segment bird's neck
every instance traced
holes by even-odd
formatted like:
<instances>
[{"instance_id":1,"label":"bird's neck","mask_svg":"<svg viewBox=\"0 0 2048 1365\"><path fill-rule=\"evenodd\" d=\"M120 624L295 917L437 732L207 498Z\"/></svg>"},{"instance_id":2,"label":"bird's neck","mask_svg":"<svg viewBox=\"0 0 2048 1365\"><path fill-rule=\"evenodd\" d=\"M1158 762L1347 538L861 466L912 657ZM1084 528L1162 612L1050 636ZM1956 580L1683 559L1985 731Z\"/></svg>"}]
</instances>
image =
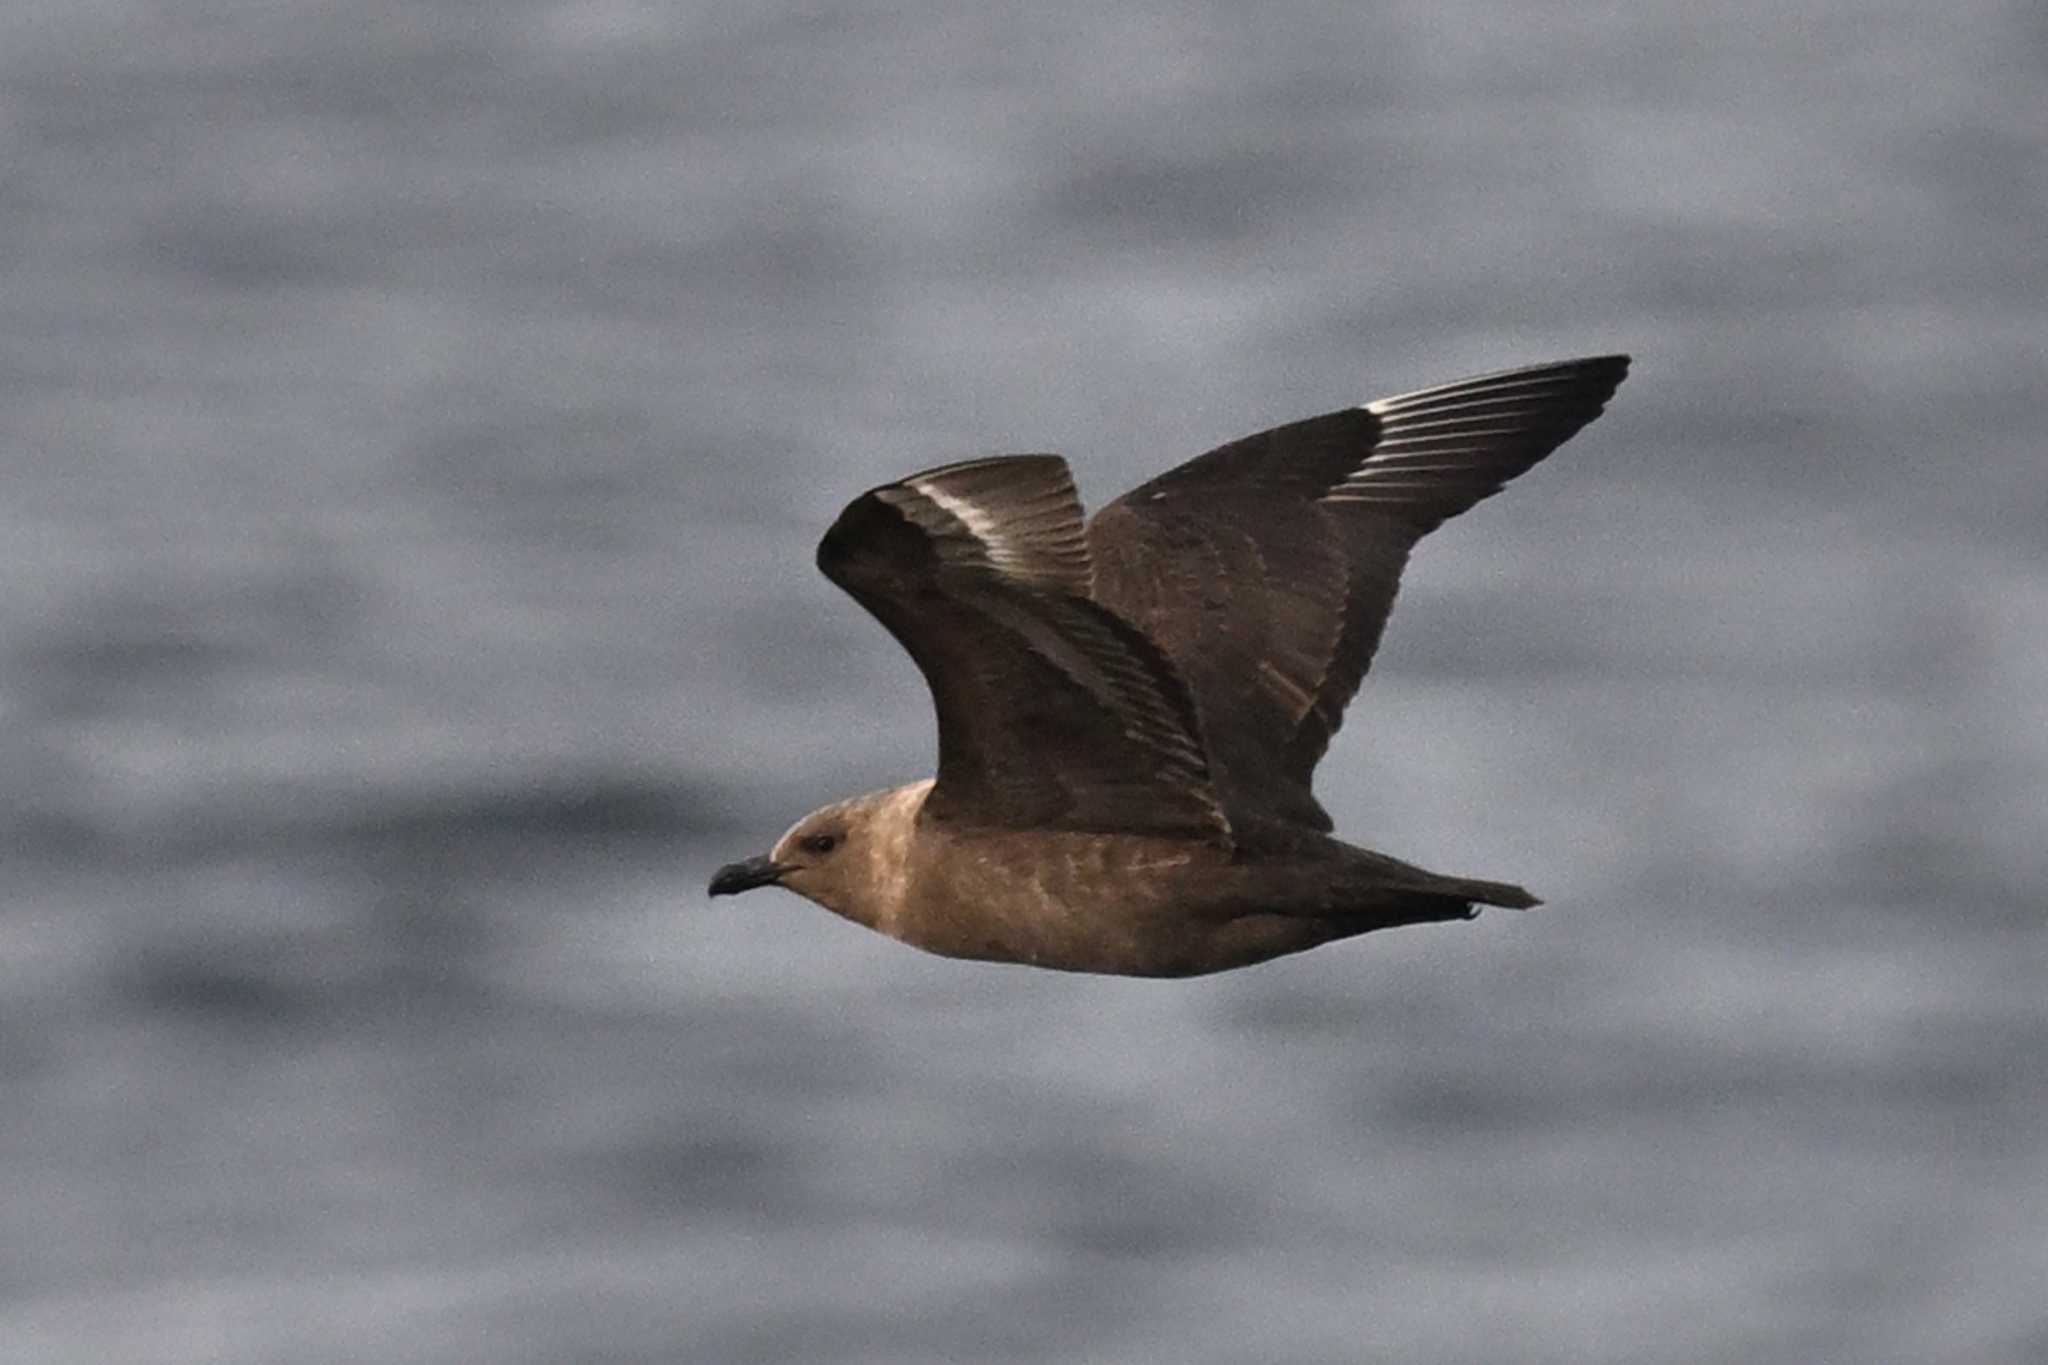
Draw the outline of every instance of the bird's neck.
<instances>
[{"instance_id":1,"label":"bird's neck","mask_svg":"<svg viewBox=\"0 0 2048 1365\"><path fill-rule=\"evenodd\" d=\"M927 779L871 793L862 800L871 803L868 823L869 837L864 841L869 862L865 902L848 912L848 918L896 937L914 874L913 859L917 818L936 779Z\"/></svg>"}]
</instances>

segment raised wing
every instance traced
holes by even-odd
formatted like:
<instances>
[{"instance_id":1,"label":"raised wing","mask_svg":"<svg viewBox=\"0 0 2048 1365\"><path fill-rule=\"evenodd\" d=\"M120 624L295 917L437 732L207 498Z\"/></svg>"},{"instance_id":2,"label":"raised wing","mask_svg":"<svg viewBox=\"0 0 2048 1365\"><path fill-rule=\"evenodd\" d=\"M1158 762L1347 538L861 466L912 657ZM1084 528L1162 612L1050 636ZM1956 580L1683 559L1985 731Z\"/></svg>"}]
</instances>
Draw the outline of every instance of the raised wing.
<instances>
[{"instance_id":1,"label":"raised wing","mask_svg":"<svg viewBox=\"0 0 2048 1365\"><path fill-rule=\"evenodd\" d=\"M1328 830L1331 821L1312 794L1311 777L1376 651L1409 551L1419 538L1522 474L1599 414L1627 371L1628 357L1606 355L1468 379L1297 422L1225 445L1144 484L1102 509L1086 527L1094 597L1157 641L1188 683L1206 731L1213 778L1233 821L1278 819Z\"/></svg>"},{"instance_id":2,"label":"raised wing","mask_svg":"<svg viewBox=\"0 0 2048 1365\"><path fill-rule=\"evenodd\" d=\"M1079 502L1065 462L1055 455L997 457L944 466L871 490L848 505L818 547L819 568L880 620L912 656L928 682L938 716L938 778L924 809L925 817L966 827L1048 828L1196 836L1227 845L1231 832L1211 779L1192 699L1166 656L1136 629L1087 595L1091 569Z\"/></svg>"}]
</instances>

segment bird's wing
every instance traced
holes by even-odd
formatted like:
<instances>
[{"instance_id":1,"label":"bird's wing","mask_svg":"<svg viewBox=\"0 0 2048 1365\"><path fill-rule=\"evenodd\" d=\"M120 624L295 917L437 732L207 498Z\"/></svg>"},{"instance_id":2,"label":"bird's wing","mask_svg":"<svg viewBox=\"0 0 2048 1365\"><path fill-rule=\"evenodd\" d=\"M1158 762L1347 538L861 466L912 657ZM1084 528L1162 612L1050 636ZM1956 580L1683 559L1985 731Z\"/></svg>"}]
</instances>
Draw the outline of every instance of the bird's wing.
<instances>
[{"instance_id":1,"label":"bird's wing","mask_svg":"<svg viewBox=\"0 0 2048 1365\"><path fill-rule=\"evenodd\" d=\"M1458 381L1283 426L1222 446L1136 488L1099 511L1087 527L1093 597L1156 640L1189 684L1208 740L1213 779L1233 820L1278 819L1328 830L1331 821L1312 795L1311 776L1369 666L1396 595L1400 574L1415 541L1527 470L1597 416L1626 373L1628 357L1605 355Z\"/></svg>"},{"instance_id":2,"label":"bird's wing","mask_svg":"<svg viewBox=\"0 0 2048 1365\"><path fill-rule=\"evenodd\" d=\"M1191 696L1168 658L1138 630L1089 596L1090 566L1081 508L1065 461L1049 454L972 460L924 472L867 492L848 505L819 545L818 567L883 623L911 655L927 680L938 716L938 778L923 811L928 818L967 827L1078 829L1195 836L1228 846L1231 833L1213 786Z\"/></svg>"}]
</instances>

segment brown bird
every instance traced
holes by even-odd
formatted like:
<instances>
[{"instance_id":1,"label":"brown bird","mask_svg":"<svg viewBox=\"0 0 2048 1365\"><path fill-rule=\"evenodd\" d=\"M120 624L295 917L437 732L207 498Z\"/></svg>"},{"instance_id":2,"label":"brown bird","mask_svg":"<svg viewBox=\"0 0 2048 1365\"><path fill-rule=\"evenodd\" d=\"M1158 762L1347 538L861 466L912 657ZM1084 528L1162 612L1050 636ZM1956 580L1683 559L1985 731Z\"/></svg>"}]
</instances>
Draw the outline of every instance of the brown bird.
<instances>
[{"instance_id":1,"label":"brown bird","mask_svg":"<svg viewBox=\"0 0 2048 1365\"><path fill-rule=\"evenodd\" d=\"M831 804L800 819L766 855L722 867L709 884L712 896L778 884L856 922L933 953L1075 971L1175 977L1235 968L1385 927L1473 918L1479 905L1526 909L1539 901L1518 885L1440 875L1337 840L1310 779L1375 653L1409 552L1421 537L1522 474L1599 414L1627 371L1628 357L1605 355L1467 379L1285 425L1217 448L1123 495L1086 522L1065 461L1056 455L999 456L946 465L870 490L848 505L818 547L819 568L884 624L923 671L938 714L938 776Z\"/></svg>"}]
</instances>

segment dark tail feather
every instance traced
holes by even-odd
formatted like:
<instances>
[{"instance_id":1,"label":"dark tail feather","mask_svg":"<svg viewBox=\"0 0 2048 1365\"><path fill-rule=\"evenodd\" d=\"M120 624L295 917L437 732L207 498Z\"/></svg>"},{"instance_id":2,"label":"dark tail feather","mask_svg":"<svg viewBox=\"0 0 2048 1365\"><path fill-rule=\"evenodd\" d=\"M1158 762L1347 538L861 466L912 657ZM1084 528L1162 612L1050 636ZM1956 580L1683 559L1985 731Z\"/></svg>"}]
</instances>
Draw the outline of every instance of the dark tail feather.
<instances>
[{"instance_id":1,"label":"dark tail feather","mask_svg":"<svg viewBox=\"0 0 2048 1365\"><path fill-rule=\"evenodd\" d=\"M1444 878L1430 892L1470 903L1515 909L1529 909L1543 903L1522 887L1512 884L1474 879Z\"/></svg>"},{"instance_id":2,"label":"dark tail feather","mask_svg":"<svg viewBox=\"0 0 2048 1365\"><path fill-rule=\"evenodd\" d=\"M1426 882L1407 889L1378 892L1369 908L1331 916L1325 922L1338 938L1396 926L1467 921L1477 918L1481 905L1524 910L1542 903L1520 886L1499 882L1438 876L1415 869Z\"/></svg>"}]
</instances>

